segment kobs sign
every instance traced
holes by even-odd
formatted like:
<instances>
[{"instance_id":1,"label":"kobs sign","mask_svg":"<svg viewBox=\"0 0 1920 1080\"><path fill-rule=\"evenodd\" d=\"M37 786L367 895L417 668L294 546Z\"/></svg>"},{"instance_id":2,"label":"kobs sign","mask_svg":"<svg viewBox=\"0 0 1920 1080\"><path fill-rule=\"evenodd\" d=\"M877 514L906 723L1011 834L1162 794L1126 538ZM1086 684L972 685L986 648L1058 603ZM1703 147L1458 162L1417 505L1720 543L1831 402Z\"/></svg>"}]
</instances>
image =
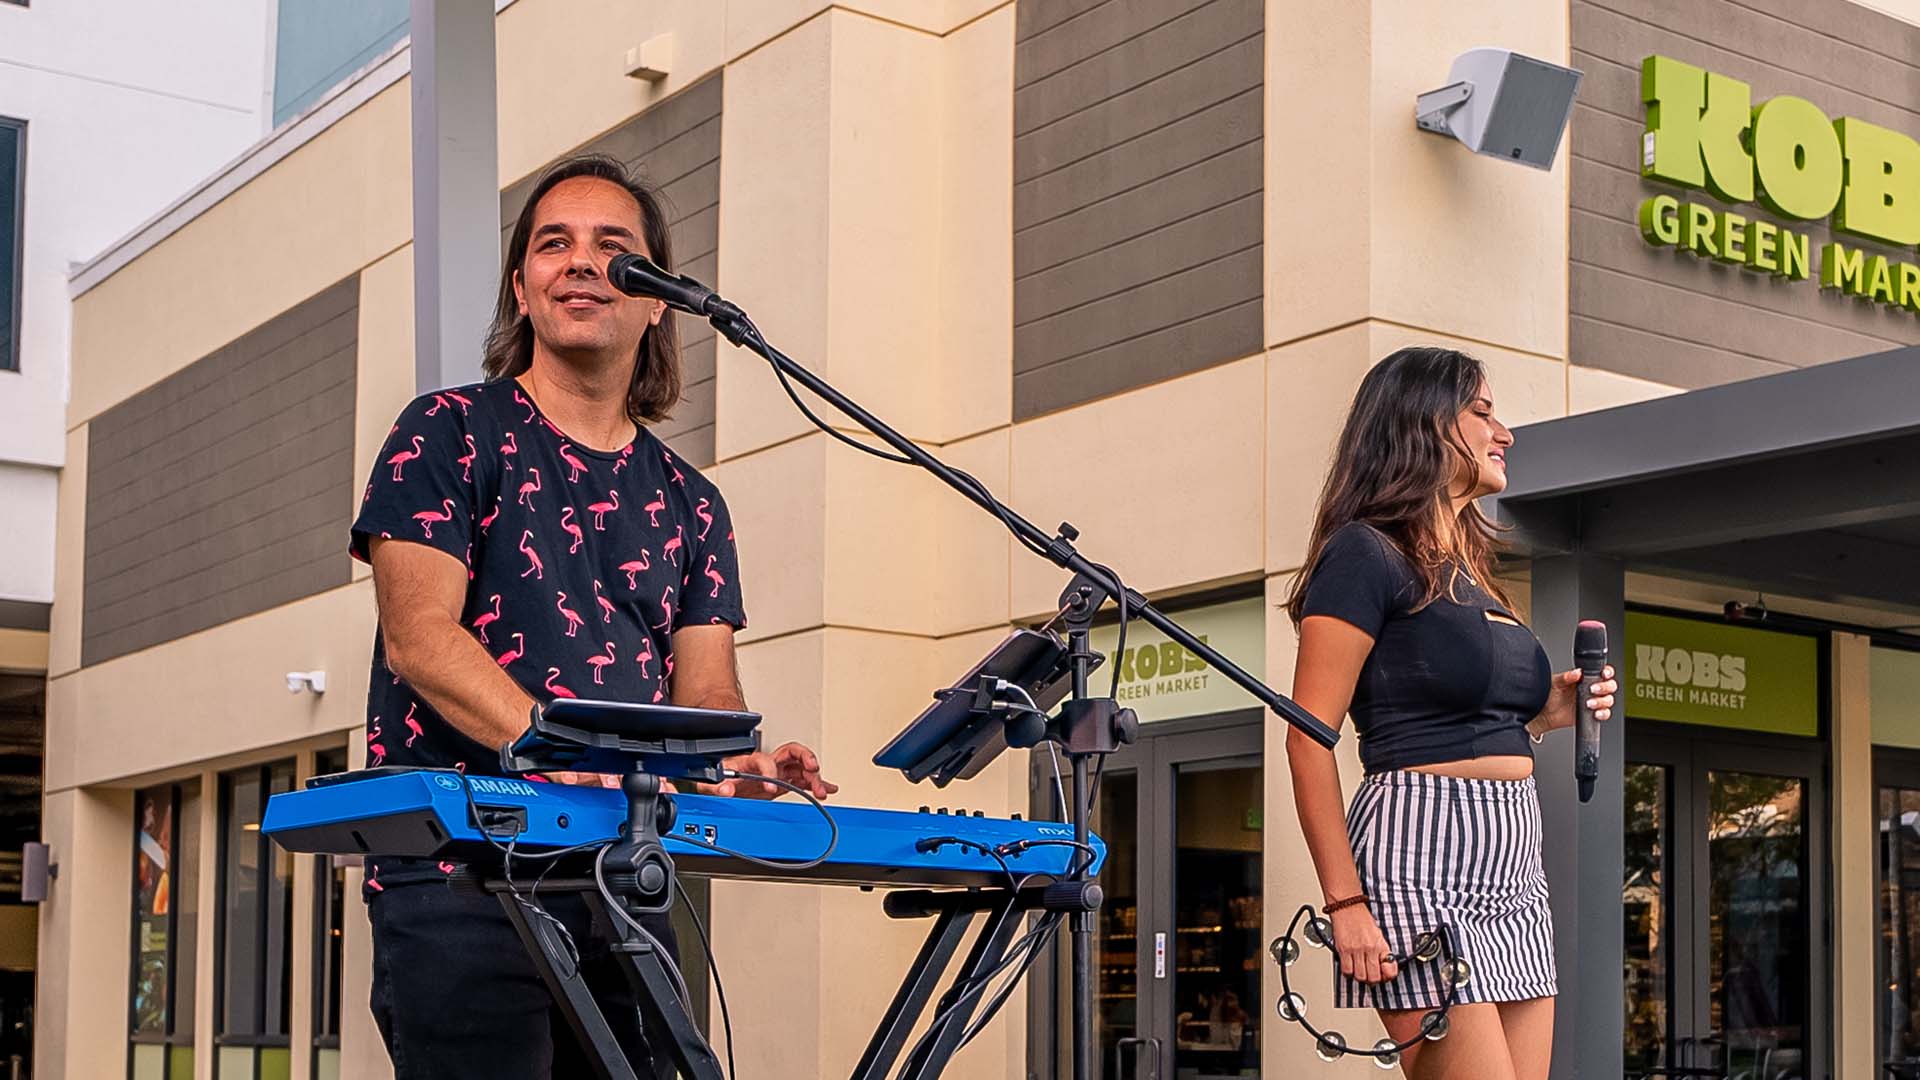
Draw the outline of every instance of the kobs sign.
<instances>
[{"instance_id":1,"label":"kobs sign","mask_svg":"<svg viewBox=\"0 0 1920 1080\"><path fill-rule=\"evenodd\" d=\"M1726 204L1755 203L1780 219L1830 222L1834 231L1908 249L1920 241L1920 143L1907 135L1851 117L1830 120L1815 104L1782 94L1755 105L1748 84L1656 54L1642 61L1642 87L1646 124L1642 140L1641 176L1709 193ZM1813 249L1811 235L1761 218L1661 193L1641 202L1639 226L1646 241L1789 280L1806 280L1818 268L1821 287L1920 313L1920 263L1869 252L1836 239Z\"/></svg>"}]
</instances>

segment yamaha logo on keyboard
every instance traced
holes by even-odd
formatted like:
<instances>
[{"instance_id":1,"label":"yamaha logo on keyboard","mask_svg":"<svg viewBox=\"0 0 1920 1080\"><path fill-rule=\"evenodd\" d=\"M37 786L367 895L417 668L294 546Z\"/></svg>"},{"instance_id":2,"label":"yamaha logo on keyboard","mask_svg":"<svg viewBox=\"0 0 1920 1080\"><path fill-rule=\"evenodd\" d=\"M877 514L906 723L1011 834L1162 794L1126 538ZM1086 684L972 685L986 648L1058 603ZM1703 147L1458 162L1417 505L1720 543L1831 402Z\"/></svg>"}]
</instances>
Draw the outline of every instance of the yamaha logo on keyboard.
<instances>
[{"instance_id":1,"label":"yamaha logo on keyboard","mask_svg":"<svg viewBox=\"0 0 1920 1080\"><path fill-rule=\"evenodd\" d=\"M461 786L459 779L453 776L445 774L437 774L434 778L436 784L446 790L453 791L459 791Z\"/></svg>"},{"instance_id":2,"label":"yamaha logo on keyboard","mask_svg":"<svg viewBox=\"0 0 1920 1080\"><path fill-rule=\"evenodd\" d=\"M538 798L538 792L535 786L525 781L474 776L469 776L466 781L474 791L480 793L512 796L526 798Z\"/></svg>"}]
</instances>

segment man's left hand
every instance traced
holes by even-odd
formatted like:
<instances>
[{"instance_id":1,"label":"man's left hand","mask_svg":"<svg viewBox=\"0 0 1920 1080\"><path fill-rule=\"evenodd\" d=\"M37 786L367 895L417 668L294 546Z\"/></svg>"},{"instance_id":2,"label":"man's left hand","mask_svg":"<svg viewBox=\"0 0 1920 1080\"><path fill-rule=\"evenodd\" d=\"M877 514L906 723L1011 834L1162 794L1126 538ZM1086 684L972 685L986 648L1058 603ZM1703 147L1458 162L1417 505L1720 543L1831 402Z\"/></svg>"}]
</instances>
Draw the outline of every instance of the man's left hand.
<instances>
[{"instance_id":1,"label":"man's left hand","mask_svg":"<svg viewBox=\"0 0 1920 1080\"><path fill-rule=\"evenodd\" d=\"M825 799L838 791L838 786L821 778L817 754L799 742L789 742L770 752L763 751L729 758L722 762L725 768L742 773L778 778L810 794L817 799ZM772 799L784 794L786 789L757 780L738 778L699 788L702 793L723 796Z\"/></svg>"}]
</instances>

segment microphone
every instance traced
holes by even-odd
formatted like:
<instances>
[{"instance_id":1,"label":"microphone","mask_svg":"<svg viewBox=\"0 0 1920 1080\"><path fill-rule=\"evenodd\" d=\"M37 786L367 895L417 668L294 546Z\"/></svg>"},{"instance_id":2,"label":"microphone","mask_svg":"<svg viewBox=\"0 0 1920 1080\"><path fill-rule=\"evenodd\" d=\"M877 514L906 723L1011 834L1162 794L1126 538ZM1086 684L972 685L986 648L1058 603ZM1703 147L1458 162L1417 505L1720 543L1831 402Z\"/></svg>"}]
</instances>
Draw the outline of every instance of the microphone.
<instances>
[{"instance_id":1,"label":"microphone","mask_svg":"<svg viewBox=\"0 0 1920 1080\"><path fill-rule=\"evenodd\" d=\"M1580 802L1585 803L1591 800L1599 773L1600 741L1599 722L1587 705L1594 685L1603 680L1608 651L1606 625L1600 621L1585 620L1578 623L1574 644L1574 659L1581 673L1576 704L1576 732L1574 774L1577 781Z\"/></svg>"},{"instance_id":2,"label":"microphone","mask_svg":"<svg viewBox=\"0 0 1920 1080\"><path fill-rule=\"evenodd\" d=\"M607 272L608 282L627 295L663 300L672 308L705 318L738 314L738 309L707 287L688 277L667 272L637 252L617 256L610 261Z\"/></svg>"}]
</instances>

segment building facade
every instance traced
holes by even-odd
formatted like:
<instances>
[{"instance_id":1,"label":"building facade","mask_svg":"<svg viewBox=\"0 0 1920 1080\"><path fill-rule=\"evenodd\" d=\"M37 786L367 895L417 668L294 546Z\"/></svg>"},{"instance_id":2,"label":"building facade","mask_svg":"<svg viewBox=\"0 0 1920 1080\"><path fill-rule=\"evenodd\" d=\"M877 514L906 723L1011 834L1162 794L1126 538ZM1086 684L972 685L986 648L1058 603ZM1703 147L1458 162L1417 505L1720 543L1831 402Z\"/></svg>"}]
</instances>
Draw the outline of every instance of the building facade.
<instances>
[{"instance_id":1,"label":"building facade","mask_svg":"<svg viewBox=\"0 0 1920 1080\"><path fill-rule=\"evenodd\" d=\"M1901 282L1916 239L1873 209L1780 203L1789 173L1740 189L1737 158L1775 145L1650 129L1727 99L1848 120L1853 160L1905 167L1903 138L1920 137L1920 15L1843 3L1299 3L1294 0L730 0L724 5L516 0L496 16L499 225L503 234L543 165L582 149L618 155L664 188L682 268L748 309L775 344L1041 522L1071 521L1085 550L1283 692L1291 686L1295 637L1279 605L1299 564L1334 436L1362 373L1400 345L1454 344L1487 362L1499 415L1550 447L1552 424L1786 375L1917 341ZM367 1009L369 945L356 868L276 851L256 833L265 796L362 762L373 591L344 545L357 494L415 381L408 49L399 45L317 100L226 174L76 272L50 639L45 834L61 870L40 925L39 1064L47 1076L383 1076L387 1066ZM1908 532L1875 534L1890 580L1866 593L1713 558L1623 562L1615 597L1630 688L1614 820L1592 819L1580 875L1611 842L1611 889L1578 910L1616 929L1620 957L1572 965L1562 1009L1611 1050L1590 1055L1563 1024L1556 1076L1609 1076L1709 1048L1764 1076L1865 1076L1905 1050L1912 1024L1874 965L1904 963L1906 908L1878 909L1920 780L1909 757L1916 612ZM909 808L943 799L998 814L1045 810L1053 778L1018 754L938 798L868 763L899 728L1015 625L1046 621L1066 581L930 477L853 453L807 425L760 362L686 323L688 397L659 434L728 493L752 626L739 637L745 691L771 737L815 745L847 804ZM1144 735L1106 770L1099 827L1113 849L1098 948L1101 1075L1335 1075L1303 1033L1272 1018L1279 983L1264 946L1319 891L1294 821L1283 729L1176 646L1138 625L1100 638ZM849 1073L922 933L859 892L720 880L703 890L744 1076ZM1412 106L1466 49L1491 44L1584 71L1571 127L1551 172L1516 168L1414 128ZM1044 972L955 1063L955 1076L1053 1076L1064 1033L1057 973ZM1511 564L1515 589L1551 598L1543 640L1571 637L1550 544ZM1758 592L1772 621L1729 626L1722 605ZM1360 1046L1381 1033L1358 1012L1338 1025ZM326 692L288 692L287 673L318 671ZM1749 255L1762 220L1772 228L1773 266ZM1806 275L1779 270L1784 245L1802 245ZM1360 775L1351 737L1337 751L1349 788ZM1656 68L1676 105L1647 109ZM1731 688L1731 656L1752 667L1751 687ZM1739 431L1701 425L1708 447Z\"/></svg>"}]
</instances>

